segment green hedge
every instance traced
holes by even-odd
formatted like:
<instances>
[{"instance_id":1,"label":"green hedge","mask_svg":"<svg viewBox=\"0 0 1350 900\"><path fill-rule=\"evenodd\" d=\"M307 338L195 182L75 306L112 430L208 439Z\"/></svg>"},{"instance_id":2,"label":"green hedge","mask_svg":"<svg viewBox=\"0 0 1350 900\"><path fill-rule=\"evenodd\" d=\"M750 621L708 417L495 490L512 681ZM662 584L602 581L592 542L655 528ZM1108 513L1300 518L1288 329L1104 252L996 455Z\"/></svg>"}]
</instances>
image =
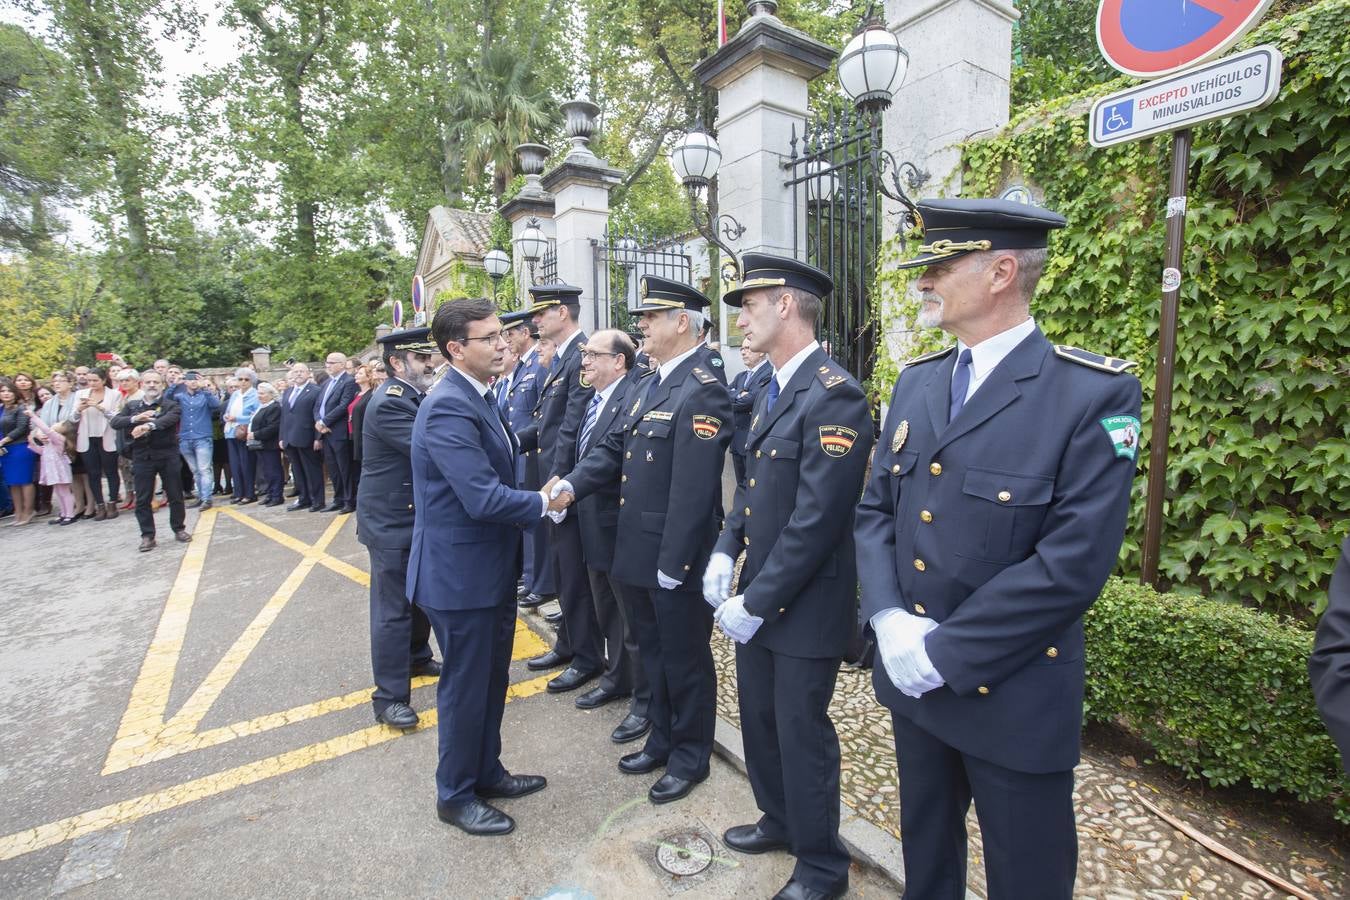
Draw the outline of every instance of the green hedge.
<instances>
[{"instance_id":1,"label":"green hedge","mask_svg":"<svg viewBox=\"0 0 1350 900\"><path fill-rule=\"evenodd\" d=\"M1308 620L1319 610L1340 543L1350 529L1350 389L1350 67L1350 0L1326 0L1281 19L1266 21L1244 43L1276 43L1287 57L1280 97L1265 109L1200 127L1195 133L1180 310L1178 351L1160 567L1165 585ZM1051 261L1032 307L1037 321L1052 340L1136 360L1145 392L1143 434L1149 434L1163 252L1169 136L1103 149L1092 149L1086 140L1088 101L1135 81L1120 79L1078 97L1066 97L1026 111L997 134L972 141L963 148L962 194L993 197L1013 181L1027 184L1071 224L1052 238ZM878 314L887 324L913 313L913 302L903 294L911 272L892 269L893 244L878 267ZM1138 571L1145 472L1139 480L1122 562L1124 574ZM878 381L885 396L894 369L878 366ZM1139 463L1146 471L1149 459L1146 446Z\"/></svg>"},{"instance_id":2,"label":"green hedge","mask_svg":"<svg viewBox=\"0 0 1350 900\"><path fill-rule=\"evenodd\" d=\"M1308 630L1246 607L1199 598L1157 592L1113 577L1086 618L1087 644L1086 718L1123 724L1155 747L1158 759L1181 769L1188 776L1221 786L1247 781L1259 789L1287 791L1304 801L1331 801L1339 820L1350 823L1350 780L1342 772L1339 753L1317 714L1306 668L1313 641Z\"/></svg>"}]
</instances>

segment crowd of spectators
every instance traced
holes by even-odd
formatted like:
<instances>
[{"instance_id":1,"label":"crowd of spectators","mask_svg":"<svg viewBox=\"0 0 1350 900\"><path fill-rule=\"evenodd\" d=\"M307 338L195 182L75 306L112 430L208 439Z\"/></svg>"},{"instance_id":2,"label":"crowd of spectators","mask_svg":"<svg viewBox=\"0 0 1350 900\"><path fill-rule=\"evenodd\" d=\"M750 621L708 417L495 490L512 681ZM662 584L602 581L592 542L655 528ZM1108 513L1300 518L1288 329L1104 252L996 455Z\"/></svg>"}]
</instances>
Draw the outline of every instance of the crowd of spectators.
<instances>
[{"instance_id":1,"label":"crowd of spectators","mask_svg":"<svg viewBox=\"0 0 1350 900\"><path fill-rule=\"evenodd\" d=\"M118 358L97 365L60 369L41 377L23 371L0 376L0 463L5 489L0 495L0 516L17 528L45 517L53 527L118 518L120 512L137 509L137 446L162 448L137 516L148 515L181 496L188 508L208 508L218 503L279 505L303 491L306 508L315 508L324 480L333 477L335 503L319 509L338 511L353 505L359 463L361 414L371 389L385 380L383 362L360 363L335 352L315 378L304 363L291 366L285 378L262 382L252 368L240 367L231 375L208 375L158 359L142 372ZM296 479L283 433L282 397L305 396L310 384L316 388L312 402L326 413L308 424L315 438L304 447L306 473ZM158 420L162 431L172 427L175 439L150 434L160 409L176 408L173 417ZM166 455L175 464L171 473L163 468Z\"/></svg>"}]
</instances>

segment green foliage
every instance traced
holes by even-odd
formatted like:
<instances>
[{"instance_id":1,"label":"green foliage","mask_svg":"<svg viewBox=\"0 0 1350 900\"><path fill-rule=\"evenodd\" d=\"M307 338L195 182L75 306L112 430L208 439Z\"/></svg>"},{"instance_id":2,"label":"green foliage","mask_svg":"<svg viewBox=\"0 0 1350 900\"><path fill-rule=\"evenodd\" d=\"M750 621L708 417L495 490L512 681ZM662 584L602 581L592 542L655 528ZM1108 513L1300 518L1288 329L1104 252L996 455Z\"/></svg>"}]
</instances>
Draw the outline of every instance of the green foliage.
<instances>
[{"instance_id":1,"label":"green foliage","mask_svg":"<svg viewBox=\"0 0 1350 900\"><path fill-rule=\"evenodd\" d=\"M1276 42L1287 57L1281 97L1264 109L1201 127L1195 133L1180 306L1179 337L1160 571L1171 585L1305 619L1321 602L1339 543L1350 528L1344 514L1350 506L1350 391L1350 258L1342 251L1350 239L1350 36L1347 0L1329 0L1257 28L1246 43ZM1050 262L1032 308L1050 339L1136 360L1145 390L1144 418L1151 414L1170 139L1165 136L1101 150L1088 147L1084 98L1066 97L1024 113L999 134L965 147L964 194L991 197L1012 180L1043 188L1045 205L1066 215L1071 226L1053 237ZM1123 554L1125 571L1138 571L1143 499L1139 490ZM1126 84L1123 78L1092 95Z\"/></svg>"},{"instance_id":2,"label":"green foliage","mask_svg":"<svg viewBox=\"0 0 1350 900\"><path fill-rule=\"evenodd\" d=\"M1314 640L1307 630L1258 611L1201 598L1157 593L1146 587L1111 579L1085 619L1087 645L1085 714L1091 720L1122 723L1148 741L1157 751L1158 759L1181 769L1187 776L1220 786L1248 782L1258 789L1289 792L1303 801L1332 801L1338 819L1350 823L1350 778L1343 774L1338 751L1318 715L1308 681L1307 662Z\"/></svg>"},{"instance_id":3,"label":"green foliage","mask_svg":"<svg viewBox=\"0 0 1350 900\"><path fill-rule=\"evenodd\" d=\"M10 373L21 371L32 373L40 379L67 363L75 342L76 315L63 300L77 286L64 282L64 271L39 261L20 261L0 266L0 370Z\"/></svg>"}]
</instances>

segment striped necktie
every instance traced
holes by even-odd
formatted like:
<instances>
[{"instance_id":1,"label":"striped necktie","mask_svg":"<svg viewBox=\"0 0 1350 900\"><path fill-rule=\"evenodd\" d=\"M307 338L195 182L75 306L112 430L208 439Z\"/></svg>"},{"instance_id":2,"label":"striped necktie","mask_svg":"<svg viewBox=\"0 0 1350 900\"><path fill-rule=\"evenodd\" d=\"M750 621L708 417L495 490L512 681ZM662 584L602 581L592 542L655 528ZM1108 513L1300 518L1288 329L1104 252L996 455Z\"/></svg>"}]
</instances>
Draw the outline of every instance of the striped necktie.
<instances>
[{"instance_id":1,"label":"striped necktie","mask_svg":"<svg viewBox=\"0 0 1350 900\"><path fill-rule=\"evenodd\" d=\"M579 455L587 448L589 439L598 417L598 409L601 403L601 396L598 392L593 398L587 409L579 437L577 447Z\"/></svg>"}]
</instances>

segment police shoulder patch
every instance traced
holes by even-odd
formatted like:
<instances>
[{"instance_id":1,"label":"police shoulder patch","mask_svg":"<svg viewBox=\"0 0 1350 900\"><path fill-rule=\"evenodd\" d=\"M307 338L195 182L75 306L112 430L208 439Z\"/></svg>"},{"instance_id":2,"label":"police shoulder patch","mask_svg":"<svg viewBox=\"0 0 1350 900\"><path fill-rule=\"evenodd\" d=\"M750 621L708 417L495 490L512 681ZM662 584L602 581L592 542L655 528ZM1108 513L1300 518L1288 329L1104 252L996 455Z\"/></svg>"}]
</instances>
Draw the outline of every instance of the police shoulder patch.
<instances>
[{"instance_id":1,"label":"police shoulder patch","mask_svg":"<svg viewBox=\"0 0 1350 900\"><path fill-rule=\"evenodd\" d=\"M388 386L385 391L386 396L402 397L404 392L402 385L393 384Z\"/></svg>"},{"instance_id":2,"label":"police shoulder patch","mask_svg":"<svg viewBox=\"0 0 1350 900\"><path fill-rule=\"evenodd\" d=\"M818 428L821 450L831 457L843 457L852 449L858 435L857 431L842 425L823 425Z\"/></svg>"},{"instance_id":3,"label":"police shoulder patch","mask_svg":"<svg viewBox=\"0 0 1350 900\"><path fill-rule=\"evenodd\" d=\"M699 367L695 367L690 371L694 377L704 385L717 382L717 378Z\"/></svg>"},{"instance_id":4,"label":"police shoulder patch","mask_svg":"<svg viewBox=\"0 0 1350 900\"><path fill-rule=\"evenodd\" d=\"M1084 366L1113 374L1120 374L1137 365L1137 363L1133 361L1101 355L1068 345L1055 345L1054 352L1059 357Z\"/></svg>"},{"instance_id":5,"label":"police shoulder patch","mask_svg":"<svg viewBox=\"0 0 1350 900\"><path fill-rule=\"evenodd\" d=\"M709 358L709 364L714 367L723 367L724 363L720 355L712 354Z\"/></svg>"},{"instance_id":6,"label":"police shoulder patch","mask_svg":"<svg viewBox=\"0 0 1350 900\"><path fill-rule=\"evenodd\" d=\"M827 390L832 388L845 381L847 377L843 370L832 364L827 364L819 366L816 372L816 376Z\"/></svg>"},{"instance_id":7,"label":"police shoulder patch","mask_svg":"<svg viewBox=\"0 0 1350 900\"><path fill-rule=\"evenodd\" d=\"M1140 440L1141 425L1139 419L1131 415L1117 415L1101 419L1100 422L1112 443L1116 456L1127 458L1133 461L1137 458Z\"/></svg>"},{"instance_id":8,"label":"police shoulder patch","mask_svg":"<svg viewBox=\"0 0 1350 900\"><path fill-rule=\"evenodd\" d=\"M709 440L716 437L722 425L721 419L707 415L693 415L692 420L692 427L695 435L700 439Z\"/></svg>"}]
</instances>

